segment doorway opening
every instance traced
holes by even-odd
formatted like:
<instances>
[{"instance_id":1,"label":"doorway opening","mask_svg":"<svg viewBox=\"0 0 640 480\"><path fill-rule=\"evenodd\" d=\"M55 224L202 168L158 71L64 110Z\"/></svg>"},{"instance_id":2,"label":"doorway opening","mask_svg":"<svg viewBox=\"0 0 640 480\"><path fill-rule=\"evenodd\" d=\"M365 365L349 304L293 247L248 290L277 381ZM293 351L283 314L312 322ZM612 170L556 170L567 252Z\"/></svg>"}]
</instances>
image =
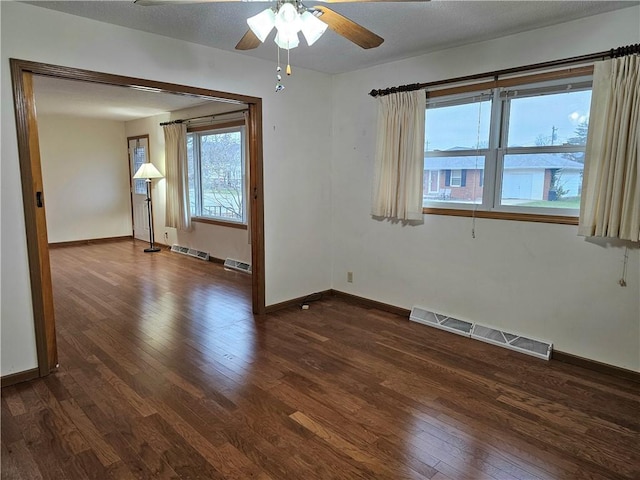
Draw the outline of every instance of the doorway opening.
<instances>
[{"instance_id":1,"label":"doorway opening","mask_svg":"<svg viewBox=\"0 0 640 480\"><path fill-rule=\"evenodd\" d=\"M11 59L11 68L24 208L34 322L39 376L45 376L58 365L50 262L45 207L46 192L43 187L35 98L33 85L35 76L41 76L164 93L237 104L244 104L247 108L247 131L249 183L248 193L249 215L248 223L251 229L252 287L252 309L255 314L265 314L264 221L262 149L262 102L260 98L181 85L15 59Z\"/></svg>"},{"instance_id":2,"label":"doorway opening","mask_svg":"<svg viewBox=\"0 0 640 480\"><path fill-rule=\"evenodd\" d=\"M150 161L149 148L149 134L146 134L129 137L127 137L127 144L129 164L130 193L131 203L132 233L133 238L144 241L150 237L149 229L154 225L154 219L151 215L151 226L145 219L147 214L146 197L147 192L146 181L143 179L134 179L133 176L143 164Z\"/></svg>"}]
</instances>

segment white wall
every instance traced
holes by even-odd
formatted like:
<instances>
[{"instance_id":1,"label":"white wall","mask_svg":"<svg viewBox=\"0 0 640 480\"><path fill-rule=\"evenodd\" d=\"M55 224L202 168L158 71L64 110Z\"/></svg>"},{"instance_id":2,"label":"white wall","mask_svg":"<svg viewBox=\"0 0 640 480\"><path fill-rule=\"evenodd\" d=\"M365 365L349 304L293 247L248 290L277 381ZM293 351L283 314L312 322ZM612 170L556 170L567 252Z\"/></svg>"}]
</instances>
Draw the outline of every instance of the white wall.
<instances>
[{"instance_id":1,"label":"white wall","mask_svg":"<svg viewBox=\"0 0 640 480\"><path fill-rule=\"evenodd\" d=\"M132 229L131 220L129 170L124 123L119 121L93 119L60 115L38 115L38 124L43 182L46 203L48 239L50 243L131 235Z\"/></svg>"},{"instance_id":2,"label":"white wall","mask_svg":"<svg viewBox=\"0 0 640 480\"><path fill-rule=\"evenodd\" d=\"M12 98L8 59L12 57L263 97L264 119L265 236L267 305L331 287L402 307L422 304L435 310L553 340L559 350L640 371L640 261L637 249L630 250L627 287L619 287L623 250L614 243L587 241L576 236L576 227L478 219L475 239L470 238L471 219L428 216L423 227L403 227L373 220L369 216L375 123L375 101L366 93L373 88L441 79L593 52L638 42L638 7L476 45L400 61L349 74L332 77L297 68L283 95L273 93L273 63L55 12L15 2L1 2L2 99ZM2 376L36 367L36 360L13 104L4 100L0 106L2 125L1 188ZM346 271L354 271L354 284L346 284Z\"/></svg>"},{"instance_id":3,"label":"white wall","mask_svg":"<svg viewBox=\"0 0 640 480\"><path fill-rule=\"evenodd\" d=\"M370 207L375 139L376 100L366 94L372 89L419 82L427 82L591 53L640 41L640 8L634 7L611 13L495 40L408 59L334 77L333 94L332 214L333 224L333 288L404 308L420 305L442 313L553 341L558 350L633 370L640 370L640 257L637 246L630 249L626 289L617 284L622 272L624 248L613 242L587 240L577 236L577 227L571 226L492 220L476 220L476 239L471 238L472 219L467 218L427 215L422 226L409 227L373 220L370 216ZM354 283L346 283L346 271L354 271Z\"/></svg>"},{"instance_id":4,"label":"white wall","mask_svg":"<svg viewBox=\"0 0 640 480\"><path fill-rule=\"evenodd\" d=\"M265 213L266 299L268 305L329 288L331 279L330 242L330 160L331 104L316 99L331 97L331 76L298 68L288 81L286 91L279 95L274 92L274 63L245 56L90 20L16 2L0 2L1 15L2 111L1 241L2 271L2 376L36 367L34 335L14 116L12 98L8 58L16 58L143 78L261 97L263 102ZM298 274L299 268L291 269L291 265L305 265L304 275ZM309 149L308 138L314 138L314 147ZM304 112L304 122L299 121L300 112Z\"/></svg>"}]
</instances>

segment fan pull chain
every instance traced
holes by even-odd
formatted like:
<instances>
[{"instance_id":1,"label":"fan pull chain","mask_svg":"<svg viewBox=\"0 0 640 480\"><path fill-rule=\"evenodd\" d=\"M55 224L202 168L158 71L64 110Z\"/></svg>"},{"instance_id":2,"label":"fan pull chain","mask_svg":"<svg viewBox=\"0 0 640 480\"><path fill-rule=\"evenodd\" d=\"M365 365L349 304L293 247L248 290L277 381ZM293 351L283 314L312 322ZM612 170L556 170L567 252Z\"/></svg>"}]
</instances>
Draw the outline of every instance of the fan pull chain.
<instances>
[{"instance_id":1,"label":"fan pull chain","mask_svg":"<svg viewBox=\"0 0 640 480\"><path fill-rule=\"evenodd\" d=\"M291 73L290 58L290 51L288 47L287 49L287 64L286 73L289 77L290 76L292 72Z\"/></svg>"},{"instance_id":2,"label":"fan pull chain","mask_svg":"<svg viewBox=\"0 0 640 480\"><path fill-rule=\"evenodd\" d=\"M277 58L276 79L277 79L276 83L275 92L278 93L284 90L285 87L282 83L281 69L280 62L280 48L281 47L277 46Z\"/></svg>"},{"instance_id":3,"label":"fan pull chain","mask_svg":"<svg viewBox=\"0 0 640 480\"><path fill-rule=\"evenodd\" d=\"M625 246L625 248L623 260L623 266L622 275L618 283L621 287L625 287L627 286L626 279L627 274L628 256L628 246Z\"/></svg>"},{"instance_id":4,"label":"fan pull chain","mask_svg":"<svg viewBox=\"0 0 640 480\"><path fill-rule=\"evenodd\" d=\"M473 199L472 222L471 235L474 240L476 237L475 231L476 223L476 212L477 208L476 199L476 180L474 177L472 191ZM476 145L476 152L479 149L480 139L481 124L482 114L482 98L478 103L479 106L478 111L477 138ZM478 176L478 157L477 153L476 153L475 160L475 171Z\"/></svg>"}]
</instances>

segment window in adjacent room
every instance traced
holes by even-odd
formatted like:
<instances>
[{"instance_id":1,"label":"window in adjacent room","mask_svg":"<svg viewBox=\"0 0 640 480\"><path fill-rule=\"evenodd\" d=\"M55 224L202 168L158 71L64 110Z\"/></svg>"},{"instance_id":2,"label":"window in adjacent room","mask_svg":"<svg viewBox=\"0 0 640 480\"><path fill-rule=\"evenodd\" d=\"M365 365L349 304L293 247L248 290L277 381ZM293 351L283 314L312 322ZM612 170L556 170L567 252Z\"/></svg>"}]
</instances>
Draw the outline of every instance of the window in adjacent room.
<instances>
[{"instance_id":1,"label":"window in adjacent room","mask_svg":"<svg viewBox=\"0 0 640 480\"><path fill-rule=\"evenodd\" d=\"M189 174L189 193L191 213L192 217L239 224L246 224L245 141L245 128L243 123L231 127L214 129L213 127L207 129L189 132L187 136L187 150Z\"/></svg>"},{"instance_id":2,"label":"window in adjacent room","mask_svg":"<svg viewBox=\"0 0 640 480\"><path fill-rule=\"evenodd\" d=\"M427 101L426 122L423 204L428 214L429 208L508 213L578 217L591 94L591 77L583 77L535 82L528 76L528 84L516 85L518 81L498 81L495 88L474 92L471 85L466 93L453 95L435 95Z\"/></svg>"},{"instance_id":3,"label":"window in adjacent room","mask_svg":"<svg viewBox=\"0 0 640 480\"><path fill-rule=\"evenodd\" d=\"M133 164L132 170L135 174L142 165L148 161L147 148L148 140L141 142L139 137L137 138L133 147L133 154L132 158ZM133 179L134 192L135 194L146 195L147 192L146 187L146 179Z\"/></svg>"}]
</instances>

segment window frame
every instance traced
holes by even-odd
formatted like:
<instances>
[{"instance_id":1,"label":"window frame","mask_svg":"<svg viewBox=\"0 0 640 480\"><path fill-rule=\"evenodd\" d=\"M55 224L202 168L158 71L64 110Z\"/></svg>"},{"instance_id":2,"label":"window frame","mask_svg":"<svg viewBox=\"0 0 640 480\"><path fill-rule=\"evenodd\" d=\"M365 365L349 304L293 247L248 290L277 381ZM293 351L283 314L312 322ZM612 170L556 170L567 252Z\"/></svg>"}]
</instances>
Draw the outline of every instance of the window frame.
<instances>
[{"instance_id":1,"label":"window frame","mask_svg":"<svg viewBox=\"0 0 640 480\"><path fill-rule=\"evenodd\" d=\"M451 172L449 176L449 185L447 186L454 187L462 187L462 169L451 169L450 172ZM454 182L455 179L455 184Z\"/></svg>"},{"instance_id":2,"label":"window frame","mask_svg":"<svg viewBox=\"0 0 640 480\"><path fill-rule=\"evenodd\" d=\"M198 192L194 200L196 206L196 210L201 215L194 215L189 205L191 221L240 229L248 229L248 211L247 207L248 195L248 169L247 160L248 156L246 132L246 125L244 120L237 120L214 125L210 125L191 127L187 128L187 136L193 136L194 140L193 144L194 160L194 177L196 185L194 185L194 191ZM238 131L241 135L242 206L242 219L238 220L221 217L202 215L202 183L200 153L201 144L199 140L202 136L217 134L232 133Z\"/></svg>"},{"instance_id":3,"label":"window frame","mask_svg":"<svg viewBox=\"0 0 640 480\"><path fill-rule=\"evenodd\" d=\"M456 88L452 95L435 95L435 100L428 97L427 102L427 111L430 103L434 103L441 107L448 107L473 103L477 103L488 100L493 100L493 94L491 90L486 87L486 84L479 84L477 89L466 89L460 93ZM484 158L484 168L486 168L487 158L491 151L493 132L493 126L490 122L489 129L489 142L486 148L467 149L457 150L437 150L425 151L425 158L469 157ZM446 192L443 201L430 203L429 199L425 200L424 191L423 194L423 213L435 213L431 210L459 210L471 212L482 204L451 202L446 202ZM460 185L456 186L449 181L449 185L446 184L446 177L442 188L447 189L462 187L462 171ZM493 116L493 101L491 114Z\"/></svg>"},{"instance_id":4,"label":"window frame","mask_svg":"<svg viewBox=\"0 0 640 480\"><path fill-rule=\"evenodd\" d=\"M441 201L437 202L427 200L423 191L423 214L430 214L526 221L578 225L579 210L543 207L519 207L511 205L502 205L502 191L504 156L508 154L547 153L567 153L584 152L585 145L565 145L525 147L506 147L509 127L509 99L500 98L503 93L515 87L524 92L531 91L534 97L536 90L552 88L554 93L561 93L560 87L570 84L580 84L582 88L587 81L590 86L580 90L591 89L593 66L588 66L538 74L515 77L487 82L444 88L427 92L427 110L430 103L450 104L471 103L465 101L490 89L492 101L488 149L449 151L425 151L425 157L447 157L454 151L456 156L484 156L484 167L481 171L480 186L483 190L482 203L462 203Z\"/></svg>"}]
</instances>

